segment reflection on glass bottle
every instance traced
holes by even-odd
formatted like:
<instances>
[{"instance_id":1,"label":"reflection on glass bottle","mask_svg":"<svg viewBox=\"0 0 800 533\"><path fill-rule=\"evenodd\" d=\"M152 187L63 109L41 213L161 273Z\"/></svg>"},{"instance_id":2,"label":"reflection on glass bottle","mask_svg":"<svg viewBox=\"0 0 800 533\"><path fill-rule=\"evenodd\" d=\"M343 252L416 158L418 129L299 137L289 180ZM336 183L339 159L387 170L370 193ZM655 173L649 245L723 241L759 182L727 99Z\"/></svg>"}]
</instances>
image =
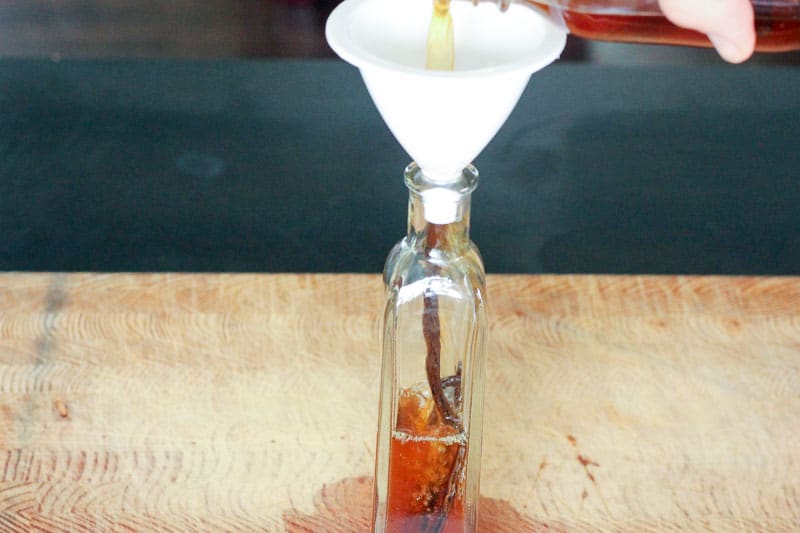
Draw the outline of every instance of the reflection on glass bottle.
<instances>
[{"instance_id":1,"label":"reflection on glass bottle","mask_svg":"<svg viewBox=\"0 0 800 533\"><path fill-rule=\"evenodd\" d=\"M486 328L485 285L483 266L478 250L469 239L469 216L470 196L477 184L477 170L468 166L457 180L443 184L432 182L413 163L406 169L405 180L410 191L408 233L390 252L384 272L386 291L380 408L373 514L375 531L452 532L475 531L479 486Z\"/></svg>"}]
</instances>

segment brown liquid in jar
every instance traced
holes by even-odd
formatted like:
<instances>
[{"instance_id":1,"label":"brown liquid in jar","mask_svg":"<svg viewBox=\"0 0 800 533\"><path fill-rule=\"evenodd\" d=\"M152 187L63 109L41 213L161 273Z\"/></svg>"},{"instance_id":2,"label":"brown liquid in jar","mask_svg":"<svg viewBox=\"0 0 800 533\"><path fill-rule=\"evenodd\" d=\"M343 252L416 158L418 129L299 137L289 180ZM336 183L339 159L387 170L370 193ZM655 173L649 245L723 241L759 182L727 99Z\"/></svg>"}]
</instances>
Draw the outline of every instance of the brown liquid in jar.
<instances>
[{"instance_id":1,"label":"brown liquid in jar","mask_svg":"<svg viewBox=\"0 0 800 533\"><path fill-rule=\"evenodd\" d=\"M659 14L633 14L591 13L567 8L559 11L571 33L579 37L596 40L637 43L710 47L711 43L704 34L676 26ZM800 4L792 6L772 7L755 7L756 51L763 52L779 52L800 50ZM533 0L527 1L547 11L557 9Z\"/></svg>"}]
</instances>

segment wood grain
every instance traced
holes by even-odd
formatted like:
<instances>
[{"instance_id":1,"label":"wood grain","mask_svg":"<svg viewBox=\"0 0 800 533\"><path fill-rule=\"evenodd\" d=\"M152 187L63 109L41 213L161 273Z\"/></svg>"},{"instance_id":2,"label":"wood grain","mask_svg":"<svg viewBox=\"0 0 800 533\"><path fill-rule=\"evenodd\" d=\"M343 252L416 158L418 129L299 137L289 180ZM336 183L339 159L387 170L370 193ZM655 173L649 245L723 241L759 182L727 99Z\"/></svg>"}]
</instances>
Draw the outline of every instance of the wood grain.
<instances>
[{"instance_id":1,"label":"wood grain","mask_svg":"<svg viewBox=\"0 0 800 533\"><path fill-rule=\"evenodd\" d=\"M0 274L0 531L95 531L356 531L368 523L368 490L373 458L379 360L377 350L383 293L378 276L356 275ZM792 531L800 526L800 280L791 278L536 276L489 276L491 325L482 485L485 531L590 530L625 531L706 530Z\"/></svg>"}]
</instances>

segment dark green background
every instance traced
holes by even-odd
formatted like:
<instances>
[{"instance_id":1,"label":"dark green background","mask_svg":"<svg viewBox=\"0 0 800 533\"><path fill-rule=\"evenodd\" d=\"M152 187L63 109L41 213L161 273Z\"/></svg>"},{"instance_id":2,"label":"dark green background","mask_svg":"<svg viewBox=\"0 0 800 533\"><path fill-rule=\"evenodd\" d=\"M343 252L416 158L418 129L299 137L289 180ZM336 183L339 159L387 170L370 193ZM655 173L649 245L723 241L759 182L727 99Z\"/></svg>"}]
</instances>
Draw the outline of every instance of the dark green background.
<instances>
[{"instance_id":1,"label":"dark green background","mask_svg":"<svg viewBox=\"0 0 800 533\"><path fill-rule=\"evenodd\" d=\"M347 272L379 272L388 249L405 231L406 194L401 173L408 160L375 111L355 69L337 61L168 62L64 62L0 60L0 270ZM473 198L472 236L483 252L488 272L800 274L800 72L791 68L744 66L628 68L557 64L535 75L509 121L476 162L483 179Z\"/></svg>"}]
</instances>

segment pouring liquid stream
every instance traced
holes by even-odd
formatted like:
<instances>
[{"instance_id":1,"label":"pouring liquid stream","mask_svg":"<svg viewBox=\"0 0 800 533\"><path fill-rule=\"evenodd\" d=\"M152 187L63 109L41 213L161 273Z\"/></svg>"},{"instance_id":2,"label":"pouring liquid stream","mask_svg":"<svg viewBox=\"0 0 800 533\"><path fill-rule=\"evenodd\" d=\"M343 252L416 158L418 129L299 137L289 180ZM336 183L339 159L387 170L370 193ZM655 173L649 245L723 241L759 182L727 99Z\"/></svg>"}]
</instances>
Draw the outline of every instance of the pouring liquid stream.
<instances>
[{"instance_id":1,"label":"pouring liquid stream","mask_svg":"<svg viewBox=\"0 0 800 533\"><path fill-rule=\"evenodd\" d=\"M454 69L455 59L452 16L450 12L450 0L433 0L433 11L429 28L427 46L426 68L430 70L441 70L446 71Z\"/></svg>"}]
</instances>

